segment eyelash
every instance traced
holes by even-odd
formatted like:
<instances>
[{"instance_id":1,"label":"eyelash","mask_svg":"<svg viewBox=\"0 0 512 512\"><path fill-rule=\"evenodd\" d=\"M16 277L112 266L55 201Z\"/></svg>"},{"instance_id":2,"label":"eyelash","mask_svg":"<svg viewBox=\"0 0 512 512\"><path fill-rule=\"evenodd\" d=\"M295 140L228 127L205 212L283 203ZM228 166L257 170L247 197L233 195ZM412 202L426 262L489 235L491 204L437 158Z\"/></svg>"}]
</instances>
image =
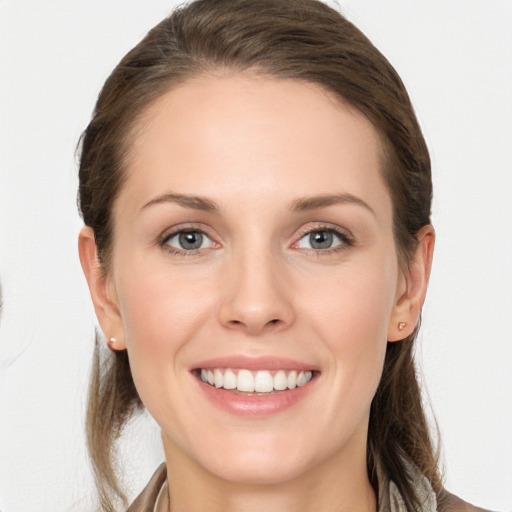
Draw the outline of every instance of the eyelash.
<instances>
[{"instance_id":1,"label":"eyelash","mask_svg":"<svg viewBox=\"0 0 512 512\"><path fill-rule=\"evenodd\" d=\"M352 235L345 230L331 226L321 225L307 229L301 233L299 239L293 244L295 245L299 243L303 238L313 233L325 232L330 233L339 238L340 244L334 247L323 249L302 249L308 251L309 254L319 257L344 251L355 245L355 241Z\"/></svg>"},{"instance_id":2,"label":"eyelash","mask_svg":"<svg viewBox=\"0 0 512 512\"><path fill-rule=\"evenodd\" d=\"M302 249L309 253L319 257L325 255L340 252L354 246L355 242L352 236L344 230L330 226L320 225L301 232L297 241L292 245L297 245L303 238L312 234L312 233L325 232L333 234L340 240L340 244L332 248L320 249ZM181 250L168 245L168 241L180 234L185 233L197 233L211 240L213 244L216 244L204 230L192 227L184 227L163 235L158 243L161 248L174 255L183 256L194 256L205 249Z\"/></svg>"},{"instance_id":3,"label":"eyelash","mask_svg":"<svg viewBox=\"0 0 512 512\"><path fill-rule=\"evenodd\" d=\"M168 245L169 240L183 233L197 233L202 235L212 241L213 245L215 243L209 235L203 230L199 228L191 227L184 227L168 233L164 234L158 244L161 248L165 250L171 254L181 256L195 256L204 249L185 250L181 250L175 247Z\"/></svg>"}]
</instances>

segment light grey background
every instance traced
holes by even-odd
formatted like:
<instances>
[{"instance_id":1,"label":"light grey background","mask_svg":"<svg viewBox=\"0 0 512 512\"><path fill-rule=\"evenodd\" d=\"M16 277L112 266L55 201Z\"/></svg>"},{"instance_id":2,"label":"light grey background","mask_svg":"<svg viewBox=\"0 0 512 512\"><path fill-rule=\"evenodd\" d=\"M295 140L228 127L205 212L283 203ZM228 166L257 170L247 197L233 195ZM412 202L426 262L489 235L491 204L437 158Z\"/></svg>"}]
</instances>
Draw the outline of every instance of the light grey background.
<instances>
[{"instance_id":1,"label":"light grey background","mask_svg":"<svg viewBox=\"0 0 512 512\"><path fill-rule=\"evenodd\" d=\"M90 510L92 487L83 434L84 407L93 336L94 316L77 257L76 241L80 223L75 204L77 182L74 149L81 131L85 128L100 87L115 64L176 3L169 0L66 1L48 0L0 0L0 273L5 301L0 326L0 508L1 512L50 512ZM431 151L435 188L433 217L438 237L432 280L426 307L418 356L430 400L441 429L447 487L478 505L500 510L512 510L512 213L510 202L512 190L512 0L433 0L426 2L407 0L342 0L342 9L374 42L397 68L410 92ZM123 445L127 482L135 495L163 457L155 425L143 418L133 424Z\"/></svg>"}]
</instances>

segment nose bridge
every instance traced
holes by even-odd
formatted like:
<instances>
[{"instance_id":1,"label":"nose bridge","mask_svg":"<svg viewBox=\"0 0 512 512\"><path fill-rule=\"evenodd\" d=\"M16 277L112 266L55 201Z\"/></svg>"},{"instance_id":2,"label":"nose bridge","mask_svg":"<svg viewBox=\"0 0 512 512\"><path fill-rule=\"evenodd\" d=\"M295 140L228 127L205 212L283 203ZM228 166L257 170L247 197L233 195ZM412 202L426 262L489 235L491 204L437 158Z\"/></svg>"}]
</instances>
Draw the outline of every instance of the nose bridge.
<instances>
[{"instance_id":1,"label":"nose bridge","mask_svg":"<svg viewBox=\"0 0 512 512\"><path fill-rule=\"evenodd\" d=\"M226 292L221 308L221 322L228 327L242 329L251 334L257 334L264 330L285 326L293 321L293 309L285 283L285 270L278 251L273 247L271 240L253 239L236 245L227 264L225 276L225 285Z\"/></svg>"}]
</instances>

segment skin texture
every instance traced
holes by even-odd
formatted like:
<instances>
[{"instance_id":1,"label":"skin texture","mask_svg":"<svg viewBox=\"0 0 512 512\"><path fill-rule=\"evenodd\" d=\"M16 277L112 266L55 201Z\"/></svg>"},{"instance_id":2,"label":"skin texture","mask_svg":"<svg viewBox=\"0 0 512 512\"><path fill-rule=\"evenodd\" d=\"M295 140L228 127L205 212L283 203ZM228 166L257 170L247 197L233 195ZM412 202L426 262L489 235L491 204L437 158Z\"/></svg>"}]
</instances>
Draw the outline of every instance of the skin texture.
<instances>
[{"instance_id":1,"label":"skin texture","mask_svg":"<svg viewBox=\"0 0 512 512\"><path fill-rule=\"evenodd\" d=\"M146 111L136 130L127 166L127 180L115 204L112 264L106 276L100 273L91 229L83 228L79 243L80 257L103 332L118 339L114 349L128 349L135 383L144 404L162 428L173 510L295 510L376 510L376 499L366 472L366 439L370 405L381 375L387 340L398 342L413 331L424 299L432 255L434 234L430 225L421 230L416 258L405 274L399 269L392 229L392 202L381 176L379 138L372 124L357 111L337 101L317 86L299 82L231 75L190 80L162 96ZM207 398L191 370L206 359L235 355L285 357L311 366L316 372L308 393L290 408L261 417L236 416L218 407ZM186 253L170 235L182 229L203 231L202 249ZM216 211L208 211L163 198L165 194L197 196L215 204ZM339 230L330 249L310 248L309 231ZM344 194L344 201L332 204L297 210L298 200ZM398 322L407 322L404 330L398 330Z\"/></svg>"}]
</instances>

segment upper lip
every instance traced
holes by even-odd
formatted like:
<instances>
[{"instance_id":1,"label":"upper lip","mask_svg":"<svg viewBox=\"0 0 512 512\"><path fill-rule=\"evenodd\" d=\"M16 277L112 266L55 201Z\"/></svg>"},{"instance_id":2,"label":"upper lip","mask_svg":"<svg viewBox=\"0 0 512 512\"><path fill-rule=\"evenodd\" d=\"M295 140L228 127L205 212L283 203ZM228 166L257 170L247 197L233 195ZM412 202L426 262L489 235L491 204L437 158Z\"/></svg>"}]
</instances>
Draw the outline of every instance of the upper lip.
<instances>
[{"instance_id":1,"label":"upper lip","mask_svg":"<svg viewBox=\"0 0 512 512\"><path fill-rule=\"evenodd\" d=\"M194 364L191 370L203 369L226 368L233 368L253 370L284 370L313 371L318 369L317 366L310 363L301 362L290 358L273 356L268 356L250 357L242 355L233 355L229 356L221 357L205 360Z\"/></svg>"}]
</instances>

